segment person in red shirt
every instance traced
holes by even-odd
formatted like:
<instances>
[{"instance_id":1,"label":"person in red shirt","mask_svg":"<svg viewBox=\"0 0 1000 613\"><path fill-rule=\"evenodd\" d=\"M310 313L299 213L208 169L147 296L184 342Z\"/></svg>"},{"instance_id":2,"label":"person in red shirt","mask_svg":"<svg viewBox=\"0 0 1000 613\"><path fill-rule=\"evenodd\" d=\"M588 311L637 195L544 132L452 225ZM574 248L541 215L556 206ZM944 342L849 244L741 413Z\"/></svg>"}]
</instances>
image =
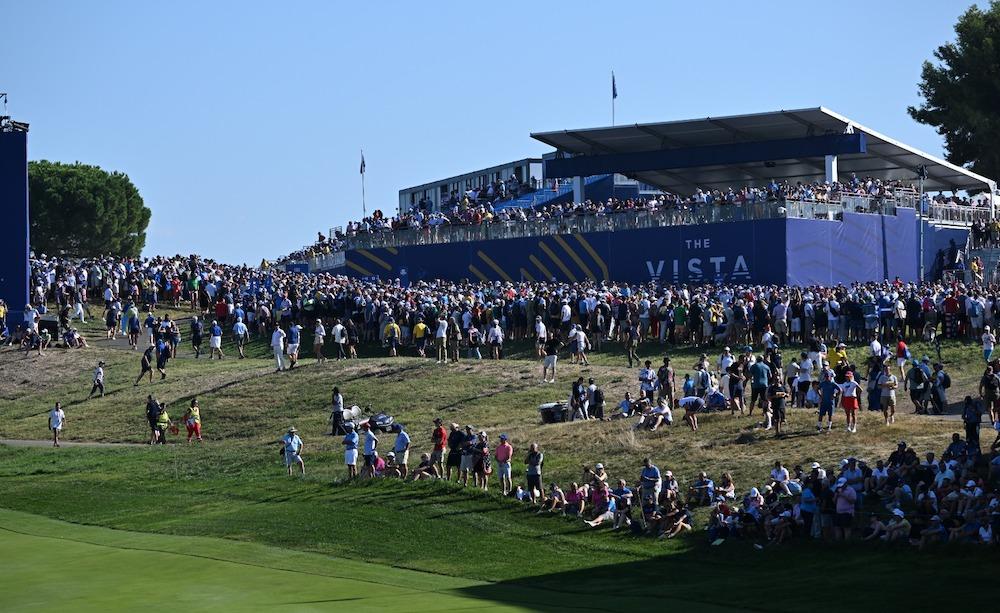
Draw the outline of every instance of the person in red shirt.
<instances>
[{"instance_id":1,"label":"person in red shirt","mask_svg":"<svg viewBox=\"0 0 1000 613\"><path fill-rule=\"evenodd\" d=\"M497 462L497 470L501 485L503 495L507 496L512 489L511 470L511 460L513 453L513 449L506 434L500 434L500 443L494 451L494 456Z\"/></svg>"},{"instance_id":2,"label":"person in red shirt","mask_svg":"<svg viewBox=\"0 0 1000 613\"><path fill-rule=\"evenodd\" d=\"M904 340L902 335L899 335L897 344L896 353L897 364L901 379L905 378L904 368L907 364L911 356L908 347Z\"/></svg>"},{"instance_id":3,"label":"person in red shirt","mask_svg":"<svg viewBox=\"0 0 1000 613\"><path fill-rule=\"evenodd\" d=\"M443 426L441 418L434 418L434 427L431 436L433 444L433 451L430 457L430 461L439 478L444 475L443 458L448 436L447 432Z\"/></svg>"}]
</instances>

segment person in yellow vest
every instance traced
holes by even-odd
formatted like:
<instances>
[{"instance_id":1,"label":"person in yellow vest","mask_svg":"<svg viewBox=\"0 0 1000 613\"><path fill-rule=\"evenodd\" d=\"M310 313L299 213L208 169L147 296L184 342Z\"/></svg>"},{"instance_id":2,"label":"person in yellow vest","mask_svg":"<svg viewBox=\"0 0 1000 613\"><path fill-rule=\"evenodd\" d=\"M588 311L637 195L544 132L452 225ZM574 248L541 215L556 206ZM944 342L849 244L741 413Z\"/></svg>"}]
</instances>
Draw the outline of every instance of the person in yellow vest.
<instances>
[{"instance_id":1,"label":"person in yellow vest","mask_svg":"<svg viewBox=\"0 0 1000 613\"><path fill-rule=\"evenodd\" d=\"M189 409L185 413L183 420L187 430L187 443L191 442L193 435L198 442L202 442L200 410L197 399L195 398L191 400Z\"/></svg>"},{"instance_id":2,"label":"person in yellow vest","mask_svg":"<svg viewBox=\"0 0 1000 613\"><path fill-rule=\"evenodd\" d=\"M421 357L426 357L425 353L428 329L428 327L421 318L414 327L413 332L414 341L418 355Z\"/></svg>"},{"instance_id":3,"label":"person in yellow vest","mask_svg":"<svg viewBox=\"0 0 1000 613\"><path fill-rule=\"evenodd\" d=\"M160 411L156 423L156 442L159 444L165 444L166 440L166 435L167 429L173 425L173 422L171 421L167 412L165 403L160 403Z\"/></svg>"},{"instance_id":4,"label":"person in yellow vest","mask_svg":"<svg viewBox=\"0 0 1000 613\"><path fill-rule=\"evenodd\" d=\"M389 349L389 357L395 357L398 355L398 350L400 342L401 332L399 325L397 324L395 320L390 320L388 324L385 327L383 337L385 343Z\"/></svg>"}]
</instances>

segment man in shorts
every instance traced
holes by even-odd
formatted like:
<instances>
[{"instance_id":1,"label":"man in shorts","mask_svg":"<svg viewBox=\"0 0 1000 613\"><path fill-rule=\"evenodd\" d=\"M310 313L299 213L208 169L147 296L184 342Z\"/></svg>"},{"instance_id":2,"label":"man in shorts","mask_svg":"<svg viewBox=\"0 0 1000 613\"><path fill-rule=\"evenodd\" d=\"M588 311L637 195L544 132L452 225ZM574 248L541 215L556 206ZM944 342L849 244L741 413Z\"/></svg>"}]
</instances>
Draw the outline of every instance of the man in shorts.
<instances>
[{"instance_id":1,"label":"man in shorts","mask_svg":"<svg viewBox=\"0 0 1000 613\"><path fill-rule=\"evenodd\" d=\"M303 445L301 438L297 434L297 428L291 427L283 437L279 441L283 446L284 463L287 469L287 475L292 476L292 465L296 464L300 467L301 476L305 475L304 461L301 456Z\"/></svg>"},{"instance_id":2,"label":"man in shorts","mask_svg":"<svg viewBox=\"0 0 1000 613\"><path fill-rule=\"evenodd\" d=\"M894 423L894 418L896 399L896 389L898 386L898 380L892 373L888 364L884 364L881 373L877 377L875 385L880 389L880 402L886 426Z\"/></svg>"},{"instance_id":3,"label":"man in shorts","mask_svg":"<svg viewBox=\"0 0 1000 613\"><path fill-rule=\"evenodd\" d=\"M395 424L392 429L396 435L393 451L395 452L396 463L400 478L405 479L408 473L408 462L411 440L410 436L405 431L402 424Z\"/></svg>"},{"instance_id":4,"label":"man in shorts","mask_svg":"<svg viewBox=\"0 0 1000 613\"><path fill-rule=\"evenodd\" d=\"M59 436L66 420L65 414L61 407L61 403L56 401L54 408L49 412L48 419L48 424L53 436L53 447L60 447Z\"/></svg>"},{"instance_id":5,"label":"man in shorts","mask_svg":"<svg viewBox=\"0 0 1000 613\"><path fill-rule=\"evenodd\" d=\"M375 465L377 454L376 452L378 443L378 439L374 432L368 423L363 423L362 428L364 435L364 446L363 450L364 466L362 476L369 479L374 478L375 474Z\"/></svg>"},{"instance_id":6,"label":"man in shorts","mask_svg":"<svg viewBox=\"0 0 1000 613\"><path fill-rule=\"evenodd\" d=\"M554 331L547 338L544 343L543 374L543 382L548 383L555 383L556 379L556 367L558 352L562 345L560 340L558 331ZM546 377L551 370L551 380Z\"/></svg>"},{"instance_id":7,"label":"man in shorts","mask_svg":"<svg viewBox=\"0 0 1000 613\"><path fill-rule=\"evenodd\" d=\"M289 370L294 369L295 366L298 360L298 354L301 337L302 326L297 323L293 323L289 328L287 336L287 353L289 360Z\"/></svg>"},{"instance_id":8,"label":"man in shorts","mask_svg":"<svg viewBox=\"0 0 1000 613\"><path fill-rule=\"evenodd\" d=\"M847 422L847 430L852 433L857 433L857 415L860 405L859 399L862 393L862 387L854 379L854 373L848 370L845 382L839 385L841 392L841 403L844 410Z\"/></svg>"},{"instance_id":9,"label":"man in shorts","mask_svg":"<svg viewBox=\"0 0 1000 613\"><path fill-rule=\"evenodd\" d=\"M542 316L536 316L535 321L535 344L538 357L543 358L547 355L545 351L548 336L546 327L542 320Z\"/></svg>"},{"instance_id":10,"label":"man in shorts","mask_svg":"<svg viewBox=\"0 0 1000 613\"><path fill-rule=\"evenodd\" d=\"M233 326L232 330L235 343L237 346L239 354L239 359L245 359L245 346L249 339L249 333L247 325L243 321L241 317L237 317L236 322Z\"/></svg>"},{"instance_id":11,"label":"man in shorts","mask_svg":"<svg viewBox=\"0 0 1000 613\"><path fill-rule=\"evenodd\" d=\"M833 380L828 372L824 377L823 381L819 385L819 393L820 397L819 408L819 415L816 428L817 432L822 432L823 428L822 425L824 414L827 418L827 432L832 432L832 425L834 409L841 392L839 387Z\"/></svg>"},{"instance_id":12,"label":"man in shorts","mask_svg":"<svg viewBox=\"0 0 1000 613\"><path fill-rule=\"evenodd\" d=\"M784 424L786 420L786 404L788 396L788 391L783 382L780 374L772 374L771 379L771 385L767 388L766 393L769 409L770 407L771 422L775 431L775 437L782 437Z\"/></svg>"},{"instance_id":13,"label":"man in shorts","mask_svg":"<svg viewBox=\"0 0 1000 613\"><path fill-rule=\"evenodd\" d=\"M435 475L439 478L444 475L444 468L443 463L445 450L447 443L448 434L443 426L441 418L434 418L434 428L431 434L433 449L429 457L432 465L435 471Z\"/></svg>"},{"instance_id":14,"label":"man in shorts","mask_svg":"<svg viewBox=\"0 0 1000 613\"><path fill-rule=\"evenodd\" d=\"M152 374L153 370L152 365L154 354L156 350L154 345L150 345L145 350L142 356L140 365L141 371L134 384L134 386L138 386L143 377L148 374L149 383L152 383Z\"/></svg>"}]
</instances>

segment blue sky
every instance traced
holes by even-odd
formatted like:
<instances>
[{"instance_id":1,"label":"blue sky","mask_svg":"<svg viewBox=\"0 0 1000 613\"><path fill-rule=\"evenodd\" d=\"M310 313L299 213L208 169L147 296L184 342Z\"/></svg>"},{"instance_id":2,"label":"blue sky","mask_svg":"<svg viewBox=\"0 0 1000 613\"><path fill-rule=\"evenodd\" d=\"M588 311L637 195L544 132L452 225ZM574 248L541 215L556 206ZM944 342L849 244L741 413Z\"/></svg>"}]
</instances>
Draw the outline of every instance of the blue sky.
<instances>
[{"instance_id":1,"label":"blue sky","mask_svg":"<svg viewBox=\"0 0 1000 613\"><path fill-rule=\"evenodd\" d=\"M395 210L398 189L547 151L528 132L610 124L610 71L615 70L619 93L616 111L618 123L671 120L823 105L904 142L940 156L941 140L932 129L913 123L904 110L916 102L920 65L940 43L953 39L953 24L970 3L940 0L843 2L650 2L646 3L528 2L339 3L329 2L29 2L7 3L3 12L12 24L0 39L0 91L9 92L9 114L30 124L29 157L92 164L128 173L153 212L144 254L196 253L230 262L257 263L311 243L317 232L361 216L359 150L366 150L368 209Z\"/></svg>"}]
</instances>

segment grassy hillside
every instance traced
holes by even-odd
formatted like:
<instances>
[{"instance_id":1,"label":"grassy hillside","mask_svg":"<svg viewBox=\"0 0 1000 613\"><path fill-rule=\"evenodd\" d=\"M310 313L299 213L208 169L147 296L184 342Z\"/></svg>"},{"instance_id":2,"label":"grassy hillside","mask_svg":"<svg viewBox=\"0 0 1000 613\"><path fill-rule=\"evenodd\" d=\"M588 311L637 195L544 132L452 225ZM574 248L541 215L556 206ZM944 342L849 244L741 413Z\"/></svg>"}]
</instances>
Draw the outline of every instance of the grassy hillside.
<instances>
[{"instance_id":1,"label":"grassy hillside","mask_svg":"<svg viewBox=\"0 0 1000 613\"><path fill-rule=\"evenodd\" d=\"M683 602L776 610L799 610L802 601L785 598L742 599L773 583L775 568L825 583L848 578L853 586L819 609L847 606L863 609L904 602L946 603L946 594L915 595L912 579L933 574L937 581L957 581L967 565L941 562L941 557L988 565L992 552L942 549L930 554L861 545L806 544L756 551L749 542L730 541L720 548L707 547L702 534L669 543L587 528L576 521L536 513L517 503L444 483L345 483L339 440L325 435L331 388L339 384L349 404L370 405L391 413L408 426L417 452L429 448L430 421L434 416L511 436L516 449L515 480L523 478L523 451L535 440L546 450L546 481L579 479L581 464L605 463L612 477L635 478L645 454L686 482L702 469L715 476L728 469L742 491L761 482L776 457L790 464L817 461L830 466L849 454L872 459L885 456L902 437L919 449L940 451L960 424L943 418L903 415L888 429L875 414L864 412L859 433L813 434L814 412L790 410L790 437L775 440L750 418L707 415L698 433L677 426L654 433L635 433L621 422L540 425L536 405L567 396L571 376L593 376L604 385L610 404L635 387L636 370L625 368L620 353L596 354L592 367L563 366L557 386L541 384L538 364L526 359L441 366L425 360L377 357L316 365L306 358L301 369L276 374L262 344L254 343L250 360L194 361L186 347L170 365L168 380L133 388L139 353L97 342L94 349L68 352L54 349L42 358L0 351L0 438L44 439L46 413L54 400L62 400L68 416L66 440L130 442L146 441L143 407L147 392L166 402L176 418L191 397L199 397L207 442L200 446L41 449L0 447L0 506L79 523L143 532L217 537L362 560L490 583L466 588L487 599L531 586L566 592L567 603L584 604L596 594L620 593L635 597L666 594ZM943 349L953 380L952 401L972 392L980 374L978 349L954 342ZM293 423L306 440L307 478L286 478L273 440ZM90 387L90 372L99 357L107 362L108 396L84 402ZM680 370L694 362L699 350L671 351ZM530 346L516 346L509 354L529 358ZM661 356L659 345L643 345L644 355Z\"/></svg>"}]
</instances>

